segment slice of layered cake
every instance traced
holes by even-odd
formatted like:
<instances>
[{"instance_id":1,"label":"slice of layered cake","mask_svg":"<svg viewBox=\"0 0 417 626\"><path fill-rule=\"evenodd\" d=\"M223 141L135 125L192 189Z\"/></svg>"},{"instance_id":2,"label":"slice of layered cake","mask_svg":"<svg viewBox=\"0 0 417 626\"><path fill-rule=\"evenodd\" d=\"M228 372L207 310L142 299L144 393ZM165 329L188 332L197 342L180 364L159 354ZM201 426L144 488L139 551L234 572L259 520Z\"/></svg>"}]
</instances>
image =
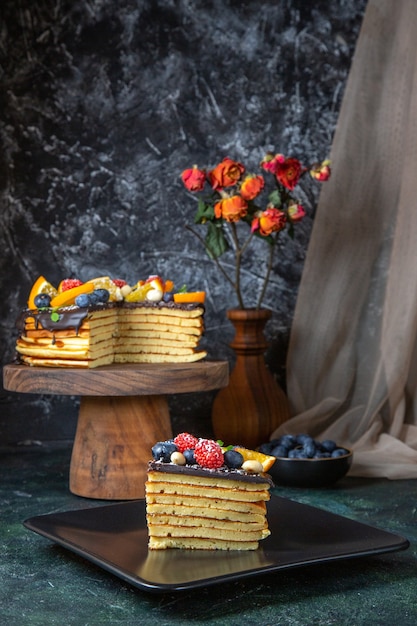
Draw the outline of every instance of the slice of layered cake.
<instances>
[{"instance_id":1,"label":"slice of layered cake","mask_svg":"<svg viewBox=\"0 0 417 626\"><path fill-rule=\"evenodd\" d=\"M166 282L154 276L131 287L124 281L113 281L107 277L100 277L84 283L71 279L62 281L57 290L42 277L36 281L29 296L28 307L19 317L18 324L20 334L16 342L16 349L21 363L49 367L75 367L92 368L113 363L181 363L197 361L207 357L207 352L198 348L204 329L203 319L205 310L200 295L197 302L187 302L168 295Z\"/></svg>"},{"instance_id":2,"label":"slice of layered cake","mask_svg":"<svg viewBox=\"0 0 417 626\"><path fill-rule=\"evenodd\" d=\"M150 549L165 549L169 548L219 550L256 550L259 546L259 541L269 536L266 502L270 499L270 489L273 483L267 472L276 458L239 447L222 447L219 442L207 439L199 439L188 433L182 433L171 441L156 443L152 450L153 460L149 462L146 486L146 507Z\"/></svg>"}]
</instances>

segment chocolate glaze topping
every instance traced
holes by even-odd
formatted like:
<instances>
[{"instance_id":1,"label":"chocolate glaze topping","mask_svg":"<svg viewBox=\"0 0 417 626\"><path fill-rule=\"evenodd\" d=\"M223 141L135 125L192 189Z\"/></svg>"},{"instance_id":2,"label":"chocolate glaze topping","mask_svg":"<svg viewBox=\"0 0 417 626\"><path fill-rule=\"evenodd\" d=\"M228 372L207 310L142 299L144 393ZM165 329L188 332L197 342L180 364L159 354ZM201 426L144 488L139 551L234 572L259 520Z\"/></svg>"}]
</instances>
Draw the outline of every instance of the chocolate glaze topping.
<instances>
[{"instance_id":1,"label":"chocolate glaze topping","mask_svg":"<svg viewBox=\"0 0 417 626\"><path fill-rule=\"evenodd\" d=\"M34 318L36 328L40 327L51 332L73 328L78 333L82 323L89 314L94 311L100 311L115 308L123 308L132 309L136 308L161 309L166 308L184 310L192 310L198 308L204 309L203 305L196 303L190 303L158 302L159 303L145 302L129 303L124 301L93 305L83 308L75 306L62 307L56 310L60 318L54 321L51 318L52 309L33 310L27 309L21 313L16 322L16 326L22 334L25 327L25 322L27 318Z\"/></svg>"},{"instance_id":2,"label":"chocolate glaze topping","mask_svg":"<svg viewBox=\"0 0 417 626\"><path fill-rule=\"evenodd\" d=\"M193 476L222 478L224 479L263 484L268 483L272 488L274 484L270 476L266 473L258 474L252 474L240 469L233 469L223 466L217 469L203 468L197 465L185 465L181 466L173 463L167 463L160 461L149 461L148 466L148 470L158 471L164 473L173 473Z\"/></svg>"}]
</instances>

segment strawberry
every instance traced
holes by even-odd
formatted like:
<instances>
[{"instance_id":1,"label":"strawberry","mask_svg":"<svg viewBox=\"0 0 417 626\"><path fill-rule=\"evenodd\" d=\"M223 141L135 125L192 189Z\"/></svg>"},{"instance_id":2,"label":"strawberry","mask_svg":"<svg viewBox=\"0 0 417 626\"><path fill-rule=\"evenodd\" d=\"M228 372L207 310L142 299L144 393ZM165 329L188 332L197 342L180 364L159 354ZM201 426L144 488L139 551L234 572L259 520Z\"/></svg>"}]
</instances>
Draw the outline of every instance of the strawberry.
<instances>
[{"instance_id":1,"label":"strawberry","mask_svg":"<svg viewBox=\"0 0 417 626\"><path fill-rule=\"evenodd\" d=\"M62 280L60 284L60 291L63 292L68 290L79 286L83 284L81 280L76 279L68 278L63 280Z\"/></svg>"},{"instance_id":2,"label":"strawberry","mask_svg":"<svg viewBox=\"0 0 417 626\"><path fill-rule=\"evenodd\" d=\"M125 280L121 279L112 279L112 281L117 287L121 288L125 285L127 285L127 282Z\"/></svg>"},{"instance_id":3,"label":"strawberry","mask_svg":"<svg viewBox=\"0 0 417 626\"><path fill-rule=\"evenodd\" d=\"M214 469L221 467L224 463L224 458L222 450L219 444L213 440L205 439L200 439L195 447L194 454L196 462L202 467Z\"/></svg>"},{"instance_id":4,"label":"strawberry","mask_svg":"<svg viewBox=\"0 0 417 626\"><path fill-rule=\"evenodd\" d=\"M183 452L188 449L194 449L197 443L198 443L198 439L192 435L186 432L181 433L175 437L174 442L177 447L179 452Z\"/></svg>"}]
</instances>

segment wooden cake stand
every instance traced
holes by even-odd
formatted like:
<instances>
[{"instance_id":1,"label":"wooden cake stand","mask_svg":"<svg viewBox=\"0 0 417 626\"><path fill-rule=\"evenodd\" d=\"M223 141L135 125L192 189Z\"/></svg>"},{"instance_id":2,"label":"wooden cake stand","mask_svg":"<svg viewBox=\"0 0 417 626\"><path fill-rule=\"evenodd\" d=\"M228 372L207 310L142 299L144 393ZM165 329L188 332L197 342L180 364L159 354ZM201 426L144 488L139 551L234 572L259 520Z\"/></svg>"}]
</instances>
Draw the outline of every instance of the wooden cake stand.
<instances>
[{"instance_id":1,"label":"wooden cake stand","mask_svg":"<svg viewBox=\"0 0 417 626\"><path fill-rule=\"evenodd\" d=\"M218 361L203 361L189 364L128 364L112 365L91 369L34 367L23 365L6 365L3 370L4 389L15 392L69 395L81 396L79 415L71 457L69 486L72 493L83 497L110 500L130 500L144 497L144 484L146 479L147 463L151 456L151 448L157 442L171 438L173 434L166 395L191 392L203 392L228 386L228 362Z\"/></svg>"}]
</instances>

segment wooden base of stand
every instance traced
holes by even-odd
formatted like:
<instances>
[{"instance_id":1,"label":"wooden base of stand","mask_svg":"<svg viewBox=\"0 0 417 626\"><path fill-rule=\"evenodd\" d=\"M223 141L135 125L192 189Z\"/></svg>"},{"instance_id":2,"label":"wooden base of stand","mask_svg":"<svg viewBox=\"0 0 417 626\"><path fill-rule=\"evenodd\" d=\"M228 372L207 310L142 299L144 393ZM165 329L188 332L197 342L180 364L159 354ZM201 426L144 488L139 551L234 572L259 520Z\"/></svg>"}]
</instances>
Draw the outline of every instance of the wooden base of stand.
<instances>
[{"instance_id":1,"label":"wooden base of stand","mask_svg":"<svg viewBox=\"0 0 417 626\"><path fill-rule=\"evenodd\" d=\"M150 457L150 450L156 441L172 438L172 431L168 406L165 396L128 396L115 398L109 397L85 397L81 399L77 428L73 447L70 470L70 491L75 494L90 498L115 500L122 499L135 499L144 497L144 485L146 478L146 463Z\"/></svg>"},{"instance_id":2,"label":"wooden base of stand","mask_svg":"<svg viewBox=\"0 0 417 626\"><path fill-rule=\"evenodd\" d=\"M153 444L172 437L172 429L166 395L171 394L207 391L224 387L228 384L228 362L204 361L190 364L165 364L117 365L91 369L29 367L24 365L6 365L3 370L4 389L22 393L38 393L82 396L70 467L70 492L83 497L110 500L129 500L143 497L147 466Z\"/></svg>"}]
</instances>

